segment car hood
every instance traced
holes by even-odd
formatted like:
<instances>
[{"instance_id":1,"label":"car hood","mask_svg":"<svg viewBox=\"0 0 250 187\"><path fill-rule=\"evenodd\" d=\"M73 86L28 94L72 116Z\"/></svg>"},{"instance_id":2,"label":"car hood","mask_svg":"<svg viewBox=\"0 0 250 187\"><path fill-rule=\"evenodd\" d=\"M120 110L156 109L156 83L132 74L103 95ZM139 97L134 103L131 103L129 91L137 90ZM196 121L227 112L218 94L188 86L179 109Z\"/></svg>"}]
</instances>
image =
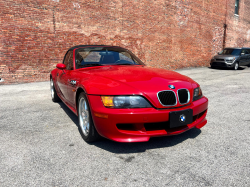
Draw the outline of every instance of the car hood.
<instances>
[{"instance_id":1,"label":"car hood","mask_svg":"<svg viewBox=\"0 0 250 187\"><path fill-rule=\"evenodd\" d=\"M158 100L157 95L158 92L164 90L172 90L167 86L172 85L176 86L175 87L175 92L179 89L184 88L189 89L192 96L193 85L194 87L197 83L188 77L180 74L176 72L162 69L146 67L147 66L123 65L114 65L112 66L104 66L80 69L77 73L81 83L88 94L101 95L141 95L147 98L152 103L157 107L161 107Z\"/></svg>"}]
</instances>

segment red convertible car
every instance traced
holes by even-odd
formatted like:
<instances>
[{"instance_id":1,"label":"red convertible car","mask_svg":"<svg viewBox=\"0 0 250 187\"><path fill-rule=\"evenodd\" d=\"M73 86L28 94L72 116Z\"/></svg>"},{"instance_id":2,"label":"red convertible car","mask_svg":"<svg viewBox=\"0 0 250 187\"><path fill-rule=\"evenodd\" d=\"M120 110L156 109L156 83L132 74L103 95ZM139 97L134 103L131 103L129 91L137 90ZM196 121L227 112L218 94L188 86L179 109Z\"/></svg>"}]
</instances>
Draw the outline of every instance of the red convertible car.
<instances>
[{"instance_id":1,"label":"red convertible car","mask_svg":"<svg viewBox=\"0 0 250 187\"><path fill-rule=\"evenodd\" d=\"M208 105L208 99L204 97L200 88L199 84L194 81L190 78L173 71L148 67L132 53L128 50L120 47L110 46L90 46L83 45L70 48L67 52L62 63L56 65L56 69L52 70L50 77L50 83L52 100L55 102L62 100L79 118L79 129L84 140L87 142L96 141L100 136L119 142L140 142L147 141L152 137L174 135L182 133L190 129L195 128L201 129L207 122L206 117Z\"/></svg>"}]
</instances>

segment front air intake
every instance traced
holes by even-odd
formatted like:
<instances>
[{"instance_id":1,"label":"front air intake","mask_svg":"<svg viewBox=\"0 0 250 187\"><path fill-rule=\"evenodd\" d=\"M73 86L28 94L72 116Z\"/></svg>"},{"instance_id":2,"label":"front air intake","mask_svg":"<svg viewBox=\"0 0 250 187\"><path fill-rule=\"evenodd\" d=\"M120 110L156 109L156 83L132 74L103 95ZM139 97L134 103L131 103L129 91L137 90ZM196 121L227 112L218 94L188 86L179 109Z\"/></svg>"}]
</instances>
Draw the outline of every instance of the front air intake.
<instances>
[{"instance_id":1,"label":"front air intake","mask_svg":"<svg viewBox=\"0 0 250 187\"><path fill-rule=\"evenodd\" d=\"M160 102L163 106L175 106L177 103L176 96L174 92L172 91L160 91L162 92L158 92L158 98Z\"/></svg>"}]
</instances>

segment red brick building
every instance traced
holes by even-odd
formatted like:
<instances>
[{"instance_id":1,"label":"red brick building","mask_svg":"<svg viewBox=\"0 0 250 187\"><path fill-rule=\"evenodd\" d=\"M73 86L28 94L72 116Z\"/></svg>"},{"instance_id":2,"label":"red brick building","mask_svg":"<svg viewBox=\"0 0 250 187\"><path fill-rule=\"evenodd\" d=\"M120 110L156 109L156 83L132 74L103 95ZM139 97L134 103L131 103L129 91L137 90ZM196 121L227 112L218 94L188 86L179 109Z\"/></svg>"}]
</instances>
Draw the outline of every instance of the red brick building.
<instances>
[{"instance_id":1,"label":"red brick building","mask_svg":"<svg viewBox=\"0 0 250 187\"><path fill-rule=\"evenodd\" d=\"M128 0L45 0L0 0L0 23L1 27L0 38L0 78L4 79L3 84L49 80L49 72L54 68L56 64L62 62L63 56L67 49L75 45L82 44L101 44L122 46L129 49L138 56L148 65L161 68L172 69L196 66L209 66L210 58L224 47L250 47L250 0Z\"/></svg>"}]
</instances>

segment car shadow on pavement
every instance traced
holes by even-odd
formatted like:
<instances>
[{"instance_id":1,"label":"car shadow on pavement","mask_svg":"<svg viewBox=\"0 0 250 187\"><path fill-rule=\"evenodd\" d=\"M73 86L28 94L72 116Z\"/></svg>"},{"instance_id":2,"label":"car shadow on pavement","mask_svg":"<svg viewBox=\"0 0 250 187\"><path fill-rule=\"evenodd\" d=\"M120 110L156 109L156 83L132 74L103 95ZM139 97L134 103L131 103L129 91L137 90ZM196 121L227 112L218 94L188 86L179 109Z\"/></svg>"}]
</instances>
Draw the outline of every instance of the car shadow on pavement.
<instances>
[{"instance_id":1,"label":"car shadow on pavement","mask_svg":"<svg viewBox=\"0 0 250 187\"><path fill-rule=\"evenodd\" d=\"M174 146L185 141L186 140L191 138L192 139L196 138L201 132L201 130L199 129L194 128L190 130L181 134L172 136L158 137L152 138L147 142L126 143L115 142L104 138L102 138L98 141L97 142L89 143L90 145L94 145L100 148L113 153L123 154L130 153L135 153L144 152L147 150ZM78 117L62 102L57 103L60 105L60 106L75 124L78 128L79 134L81 137L81 134L79 130L78 121Z\"/></svg>"},{"instance_id":2,"label":"car shadow on pavement","mask_svg":"<svg viewBox=\"0 0 250 187\"><path fill-rule=\"evenodd\" d=\"M75 124L77 127L78 125L78 118L66 105L62 102L58 102L58 103L60 106L70 118Z\"/></svg>"},{"instance_id":3,"label":"car shadow on pavement","mask_svg":"<svg viewBox=\"0 0 250 187\"><path fill-rule=\"evenodd\" d=\"M102 138L101 140L97 142L91 143L91 145L94 145L100 148L113 153L121 154L136 153L145 152L146 150L162 148L175 146L176 145L183 142L184 141L191 138L192 139L196 138L201 132L201 130L199 129L194 128L184 133L177 135L172 136L158 137L152 138L147 142L126 143L115 142L107 139Z\"/></svg>"},{"instance_id":4,"label":"car shadow on pavement","mask_svg":"<svg viewBox=\"0 0 250 187\"><path fill-rule=\"evenodd\" d=\"M219 67L213 67L215 68L208 67L209 69L218 70L224 70L233 71L244 70L248 67L239 67L238 70L231 69L227 68Z\"/></svg>"}]
</instances>

